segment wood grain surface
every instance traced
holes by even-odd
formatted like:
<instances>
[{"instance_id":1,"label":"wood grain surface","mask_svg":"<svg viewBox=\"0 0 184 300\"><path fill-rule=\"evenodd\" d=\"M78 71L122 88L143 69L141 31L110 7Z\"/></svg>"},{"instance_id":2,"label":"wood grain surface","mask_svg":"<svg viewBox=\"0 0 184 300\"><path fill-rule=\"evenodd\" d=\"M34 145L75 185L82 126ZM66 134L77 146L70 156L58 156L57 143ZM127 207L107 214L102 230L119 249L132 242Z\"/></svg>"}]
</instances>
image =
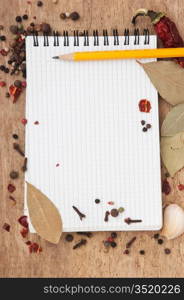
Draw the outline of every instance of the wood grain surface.
<instances>
[{"instance_id":1,"label":"wood grain surface","mask_svg":"<svg viewBox=\"0 0 184 300\"><path fill-rule=\"evenodd\" d=\"M20 226L16 220L23 214L23 187L24 177L20 170L22 164L22 158L12 148L12 133L18 133L21 147L24 147L24 127L21 123L25 109L25 92L21 96L16 104L12 104L11 100L5 97L6 87L0 89L0 169L1 173L0 190L0 277L7 277L184 277L184 235L172 241L168 241L159 246L153 238L153 232L119 232L117 240L118 246L114 249L110 249L108 253L104 252L102 241L107 237L108 233L101 232L95 233L88 241L87 245L77 250L72 249L73 243L66 242L63 237L57 246L40 239L37 235L31 234L30 239L41 244L43 252L39 254L30 254L20 234ZM1 7L0 12L0 22L6 28L0 33L6 35L8 41L13 37L9 32L9 26L15 23L15 17L26 13L30 16L27 25L31 22L49 22L53 28L61 32L66 28L71 33L73 29L83 30L87 28L91 34L93 29L98 29L102 33L103 27L112 33L112 28L117 28L122 35L125 27L133 28L130 23L131 17L136 9L143 7L156 10L165 11L176 23L184 39L184 0L81 0L58 0L58 4L53 4L52 0L45 0L43 7L37 7L35 0L28 4L26 0L0 0ZM179 182L184 183L184 171L180 171L173 179L169 178L172 188L171 195L162 198L164 203L174 202L178 203L184 207L184 192L178 191L177 186ZM7 186L11 181L8 175L12 169L20 171L20 177L15 182L16 190L13 194L17 200L16 206L12 206L8 198ZM70 20L61 20L59 16L61 12L70 12L78 11L82 17L74 23ZM132 247L130 255L124 255L123 252L126 242L136 235L138 239ZM170 108L164 101L160 99L160 119L161 123ZM0 80L5 80L8 86L14 81L14 77L0 72ZM140 28L148 27L153 32L148 19L144 18L138 20ZM2 229L4 222L10 223L11 227L10 233ZM167 247L172 250L171 255L165 255L163 250ZM0 63L5 63L8 58L0 56ZM142 248L146 253L143 257L138 253ZM78 241L80 237L74 234L74 240ZM0 43L4 46L9 42ZM162 169L163 175L166 170ZM32 18L36 15L36 20Z\"/></svg>"}]
</instances>

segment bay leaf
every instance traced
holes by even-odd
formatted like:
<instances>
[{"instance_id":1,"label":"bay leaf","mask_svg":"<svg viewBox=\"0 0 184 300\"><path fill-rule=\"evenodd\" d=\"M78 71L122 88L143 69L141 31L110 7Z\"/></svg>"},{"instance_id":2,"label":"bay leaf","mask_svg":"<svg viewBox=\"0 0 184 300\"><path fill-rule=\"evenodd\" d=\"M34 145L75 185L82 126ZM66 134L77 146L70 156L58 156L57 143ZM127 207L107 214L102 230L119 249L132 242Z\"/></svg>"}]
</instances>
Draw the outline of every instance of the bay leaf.
<instances>
[{"instance_id":1,"label":"bay leaf","mask_svg":"<svg viewBox=\"0 0 184 300\"><path fill-rule=\"evenodd\" d=\"M151 81L163 99L172 105L176 105L180 103L184 102L184 69L176 63L173 61L159 61L155 62L143 63L138 62L143 68L149 77Z\"/></svg>"},{"instance_id":2,"label":"bay leaf","mask_svg":"<svg viewBox=\"0 0 184 300\"><path fill-rule=\"evenodd\" d=\"M163 162L169 173L172 177L176 174L175 173L184 167L184 132L182 132L170 137L162 137L161 140L161 155Z\"/></svg>"},{"instance_id":3,"label":"bay leaf","mask_svg":"<svg viewBox=\"0 0 184 300\"><path fill-rule=\"evenodd\" d=\"M27 203L30 217L32 225L33 225L38 235L39 235L46 240L52 243L56 244L58 243L62 233L62 222L61 217L58 210L55 206L48 198L48 197L35 187L29 183L27 181Z\"/></svg>"},{"instance_id":4,"label":"bay leaf","mask_svg":"<svg viewBox=\"0 0 184 300\"><path fill-rule=\"evenodd\" d=\"M164 136L172 136L180 132L184 131L184 104L180 104L172 108L172 109L167 115L162 125L161 130L161 135Z\"/></svg>"}]
</instances>

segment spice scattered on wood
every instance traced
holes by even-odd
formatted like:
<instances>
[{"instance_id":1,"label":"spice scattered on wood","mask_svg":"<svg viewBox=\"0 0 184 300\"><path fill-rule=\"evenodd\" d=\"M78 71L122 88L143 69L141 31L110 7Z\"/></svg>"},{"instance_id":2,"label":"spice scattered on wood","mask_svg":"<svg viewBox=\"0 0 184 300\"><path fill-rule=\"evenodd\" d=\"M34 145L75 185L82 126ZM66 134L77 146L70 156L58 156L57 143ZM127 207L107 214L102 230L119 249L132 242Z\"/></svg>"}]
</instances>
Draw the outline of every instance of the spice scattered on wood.
<instances>
[{"instance_id":1,"label":"spice scattered on wood","mask_svg":"<svg viewBox=\"0 0 184 300\"><path fill-rule=\"evenodd\" d=\"M39 7L43 6L43 2L41 1L37 1L37 6Z\"/></svg>"},{"instance_id":2,"label":"spice scattered on wood","mask_svg":"<svg viewBox=\"0 0 184 300\"><path fill-rule=\"evenodd\" d=\"M29 252L32 253L38 253L42 252L42 247L40 247L37 243L33 242L34 243L30 242L32 243L28 245L29 247Z\"/></svg>"},{"instance_id":3,"label":"spice scattered on wood","mask_svg":"<svg viewBox=\"0 0 184 300\"><path fill-rule=\"evenodd\" d=\"M61 13L60 16L60 18L64 20L64 19L68 18L67 17L65 13Z\"/></svg>"},{"instance_id":4,"label":"spice scattered on wood","mask_svg":"<svg viewBox=\"0 0 184 300\"><path fill-rule=\"evenodd\" d=\"M17 134L13 134L12 136L14 139L18 139L19 138Z\"/></svg>"},{"instance_id":5,"label":"spice scattered on wood","mask_svg":"<svg viewBox=\"0 0 184 300\"><path fill-rule=\"evenodd\" d=\"M13 147L20 155L24 157L25 155L23 151L21 149L19 144L15 143L13 143Z\"/></svg>"},{"instance_id":6,"label":"spice scattered on wood","mask_svg":"<svg viewBox=\"0 0 184 300\"><path fill-rule=\"evenodd\" d=\"M131 252L127 249L126 250L125 249L123 253L126 255L127 255Z\"/></svg>"},{"instance_id":7,"label":"spice scattered on wood","mask_svg":"<svg viewBox=\"0 0 184 300\"><path fill-rule=\"evenodd\" d=\"M19 177L19 173L16 171L11 171L10 174L10 178L13 179L17 179Z\"/></svg>"},{"instance_id":8,"label":"spice scattered on wood","mask_svg":"<svg viewBox=\"0 0 184 300\"><path fill-rule=\"evenodd\" d=\"M147 100L147 99L143 99L139 101L139 108L140 112L142 112L149 113L151 109L151 106L150 101Z\"/></svg>"},{"instance_id":9,"label":"spice scattered on wood","mask_svg":"<svg viewBox=\"0 0 184 300\"><path fill-rule=\"evenodd\" d=\"M132 223L139 223L143 221L139 219L135 219L127 218L123 221L129 225Z\"/></svg>"},{"instance_id":10,"label":"spice scattered on wood","mask_svg":"<svg viewBox=\"0 0 184 300\"><path fill-rule=\"evenodd\" d=\"M166 178L162 183L162 193L166 194L164 195L169 195L171 191L171 188L169 183Z\"/></svg>"},{"instance_id":11,"label":"spice scattered on wood","mask_svg":"<svg viewBox=\"0 0 184 300\"><path fill-rule=\"evenodd\" d=\"M111 235L111 236L113 239L117 238L117 233L116 232L112 232Z\"/></svg>"},{"instance_id":12,"label":"spice scattered on wood","mask_svg":"<svg viewBox=\"0 0 184 300\"><path fill-rule=\"evenodd\" d=\"M86 217L86 215L80 212L78 208L74 206L72 206L73 208L79 216L80 217L80 221L81 220Z\"/></svg>"},{"instance_id":13,"label":"spice scattered on wood","mask_svg":"<svg viewBox=\"0 0 184 300\"><path fill-rule=\"evenodd\" d=\"M112 248L115 248L117 246L116 242L112 241L110 244Z\"/></svg>"},{"instance_id":14,"label":"spice scattered on wood","mask_svg":"<svg viewBox=\"0 0 184 300\"><path fill-rule=\"evenodd\" d=\"M71 20L75 21L79 19L80 17L79 13L77 12L72 12L70 15Z\"/></svg>"},{"instance_id":15,"label":"spice scattered on wood","mask_svg":"<svg viewBox=\"0 0 184 300\"><path fill-rule=\"evenodd\" d=\"M20 230L20 234L21 234L23 238L27 237L29 231L28 228L22 228L21 232Z\"/></svg>"},{"instance_id":16,"label":"spice scattered on wood","mask_svg":"<svg viewBox=\"0 0 184 300\"><path fill-rule=\"evenodd\" d=\"M164 251L166 255L167 253L167 255L171 253L171 250L169 248L165 248Z\"/></svg>"},{"instance_id":17,"label":"spice scattered on wood","mask_svg":"<svg viewBox=\"0 0 184 300\"><path fill-rule=\"evenodd\" d=\"M159 233L155 233L157 234L154 234L153 238L154 236L154 239L158 239L159 237Z\"/></svg>"},{"instance_id":18,"label":"spice scattered on wood","mask_svg":"<svg viewBox=\"0 0 184 300\"><path fill-rule=\"evenodd\" d=\"M110 213L112 217L117 217L119 215L119 211L116 209L112 209Z\"/></svg>"},{"instance_id":19,"label":"spice scattered on wood","mask_svg":"<svg viewBox=\"0 0 184 300\"><path fill-rule=\"evenodd\" d=\"M164 241L162 240L164 239L158 239L158 244L161 245L162 245Z\"/></svg>"},{"instance_id":20,"label":"spice scattered on wood","mask_svg":"<svg viewBox=\"0 0 184 300\"><path fill-rule=\"evenodd\" d=\"M8 232L10 232L10 225L6 223L5 222L2 228Z\"/></svg>"},{"instance_id":21,"label":"spice scattered on wood","mask_svg":"<svg viewBox=\"0 0 184 300\"><path fill-rule=\"evenodd\" d=\"M133 237L130 241L126 243L126 248L130 248L136 240L136 237Z\"/></svg>"},{"instance_id":22,"label":"spice scattered on wood","mask_svg":"<svg viewBox=\"0 0 184 300\"><path fill-rule=\"evenodd\" d=\"M5 87L6 85L7 84L3 81L0 81L0 87Z\"/></svg>"},{"instance_id":23,"label":"spice scattered on wood","mask_svg":"<svg viewBox=\"0 0 184 300\"><path fill-rule=\"evenodd\" d=\"M73 235L69 234L68 233L65 237L65 240L69 242L73 241Z\"/></svg>"},{"instance_id":24,"label":"spice scattered on wood","mask_svg":"<svg viewBox=\"0 0 184 300\"><path fill-rule=\"evenodd\" d=\"M16 201L14 197L10 195L9 198L13 203L15 206L16 202Z\"/></svg>"},{"instance_id":25,"label":"spice scattered on wood","mask_svg":"<svg viewBox=\"0 0 184 300\"><path fill-rule=\"evenodd\" d=\"M10 184L9 184L7 188L10 193L13 193L16 189L14 185Z\"/></svg>"},{"instance_id":26,"label":"spice scattered on wood","mask_svg":"<svg viewBox=\"0 0 184 300\"><path fill-rule=\"evenodd\" d=\"M24 161L22 168L21 168L23 172L26 172L27 170L27 156L26 158L25 156Z\"/></svg>"},{"instance_id":27,"label":"spice scattered on wood","mask_svg":"<svg viewBox=\"0 0 184 300\"><path fill-rule=\"evenodd\" d=\"M106 210L105 215L104 221L107 222L108 222L109 216L110 214L108 210L107 212Z\"/></svg>"},{"instance_id":28,"label":"spice scattered on wood","mask_svg":"<svg viewBox=\"0 0 184 300\"><path fill-rule=\"evenodd\" d=\"M23 227L28 228L29 226L27 220L27 216L21 216L18 220L18 221Z\"/></svg>"},{"instance_id":29,"label":"spice scattered on wood","mask_svg":"<svg viewBox=\"0 0 184 300\"><path fill-rule=\"evenodd\" d=\"M78 243L73 246L73 249L76 249L81 247L81 246L86 244L87 242L87 240L85 239L81 239Z\"/></svg>"},{"instance_id":30,"label":"spice scattered on wood","mask_svg":"<svg viewBox=\"0 0 184 300\"><path fill-rule=\"evenodd\" d=\"M79 235L87 236L88 238L92 237L92 233L90 232L77 232L78 236Z\"/></svg>"},{"instance_id":31,"label":"spice scattered on wood","mask_svg":"<svg viewBox=\"0 0 184 300\"><path fill-rule=\"evenodd\" d=\"M145 251L143 250L141 250L139 251L140 255L145 255Z\"/></svg>"},{"instance_id":32,"label":"spice scattered on wood","mask_svg":"<svg viewBox=\"0 0 184 300\"><path fill-rule=\"evenodd\" d=\"M95 203L98 204L100 203L100 199L95 199Z\"/></svg>"},{"instance_id":33,"label":"spice scattered on wood","mask_svg":"<svg viewBox=\"0 0 184 300\"><path fill-rule=\"evenodd\" d=\"M21 121L22 124L25 125L27 124L27 119L23 118Z\"/></svg>"},{"instance_id":34,"label":"spice scattered on wood","mask_svg":"<svg viewBox=\"0 0 184 300\"><path fill-rule=\"evenodd\" d=\"M179 184L178 187L179 190L182 191L184 190L184 184Z\"/></svg>"}]
</instances>

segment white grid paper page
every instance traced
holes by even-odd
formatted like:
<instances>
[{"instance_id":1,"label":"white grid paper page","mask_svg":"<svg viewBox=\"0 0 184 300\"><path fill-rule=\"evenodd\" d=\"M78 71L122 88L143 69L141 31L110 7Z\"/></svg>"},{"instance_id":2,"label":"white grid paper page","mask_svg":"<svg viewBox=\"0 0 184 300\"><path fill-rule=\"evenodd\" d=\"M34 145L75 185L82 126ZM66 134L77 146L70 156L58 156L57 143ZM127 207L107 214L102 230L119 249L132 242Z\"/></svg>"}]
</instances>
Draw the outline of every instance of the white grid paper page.
<instances>
[{"instance_id":1,"label":"white grid paper page","mask_svg":"<svg viewBox=\"0 0 184 300\"><path fill-rule=\"evenodd\" d=\"M53 56L76 51L88 51L126 49L156 48L156 36L150 36L150 45L144 45L144 37L140 36L140 45L134 45L134 37L130 37L130 45L125 47L123 43L124 37L120 37L120 46L114 46L114 38L109 36L109 46L103 46L103 37L99 37L99 46L94 46L93 36L89 38L89 46L83 46L83 37L79 37L80 47L73 47L73 37L69 37L70 47L63 46L63 37L59 38L60 46L54 47L53 42L53 37L49 37L49 47L44 47L43 37L39 37L39 47L34 47L32 37L27 37L26 42L27 52L27 80L26 117L28 121L26 128L26 155L28 159L28 169L25 179L43 192L57 207L61 213L65 232L76 231L142 230L155 230L160 228L162 223L160 175L159 128L158 121L158 97L155 89L139 64L134 60L71 62L51 59ZM115 218L110 216L108 222L104 222L104 215L108 209L124 207L126 211ZM140 113L138 106L139 100L145 98L150 100L152 108L150 113ZM147 133L142 132L142 127L140 123L142 119L153 125ZM127 217L134 219L142 219L142 223L128 225L123 221ZM81 221L71 205L75 206L87 216ZM114 201L114 206L108 205L108 201ZM100 204L95 203L96 198L100 199ZM39 121L39 125L34 125L34 121ZM56 167L57 162L61 165Z\"/></svg>"}]
</instances>

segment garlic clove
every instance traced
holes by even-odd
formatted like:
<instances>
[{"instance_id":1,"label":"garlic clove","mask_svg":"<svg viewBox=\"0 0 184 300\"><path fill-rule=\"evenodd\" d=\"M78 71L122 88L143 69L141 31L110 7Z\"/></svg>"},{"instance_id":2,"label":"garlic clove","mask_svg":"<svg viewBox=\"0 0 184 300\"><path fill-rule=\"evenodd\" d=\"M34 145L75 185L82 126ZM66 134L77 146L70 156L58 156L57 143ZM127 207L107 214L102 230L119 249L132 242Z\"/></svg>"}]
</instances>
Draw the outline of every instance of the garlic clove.
<instances>
[{"instance_id":1,"label":"garlic clove","mask_svg":"<svg viewBox=\"0 0 184 300\"><path fill-rule=\"evenodd\" d=\"M179 236L183 233L184 233L184 211L181 207L176 204L171 204L167 206L164 211L164 225L162 230L161 235L165 236L168 239L173 239Z\"/></svg>"}]
</instances>

